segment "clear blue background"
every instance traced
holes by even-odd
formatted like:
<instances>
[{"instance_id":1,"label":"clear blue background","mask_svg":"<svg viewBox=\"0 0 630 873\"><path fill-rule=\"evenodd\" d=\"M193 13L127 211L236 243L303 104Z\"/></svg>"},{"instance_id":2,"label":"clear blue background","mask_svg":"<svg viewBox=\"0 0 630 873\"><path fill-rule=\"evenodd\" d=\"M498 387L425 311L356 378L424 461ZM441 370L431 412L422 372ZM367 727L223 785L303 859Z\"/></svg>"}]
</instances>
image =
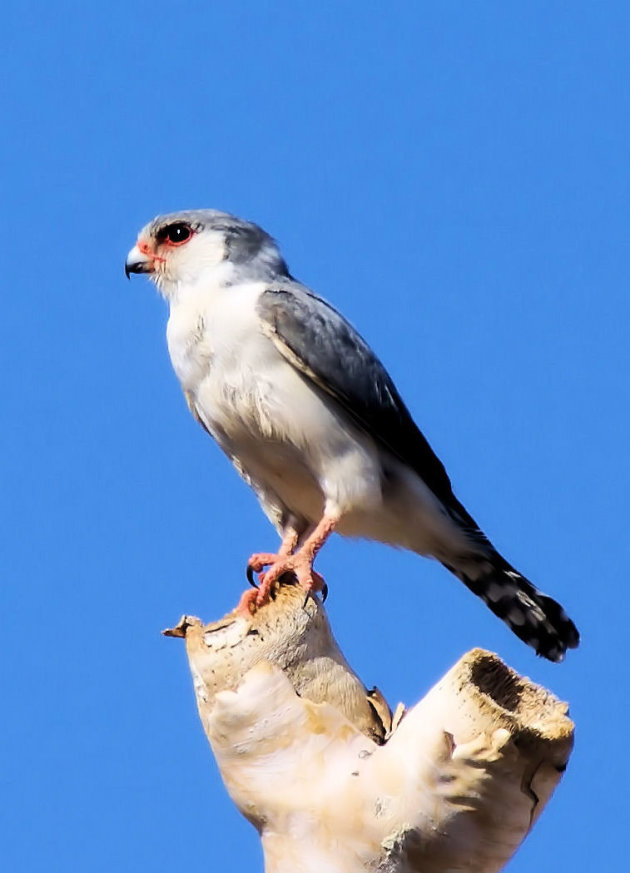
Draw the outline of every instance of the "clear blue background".
<instances>
[{"instance_id":1,"label":"clear blue background","mask_svg":"<svg viewBox=\"0 0 630 873\"><path fill-rule=\"evenodd\" d=\"M467 649L481 644L571 702L578 740L566 777L533 833L509 867L511 872L624 868L627 821L625 734L628 663L627 509L630 9L627 3L313 2L20 4L3 9L0 245L2 249L2 586L1 844L6 870L167 871L182 862L224 872L262 869L258 837L226 797L197 718L183 644L159 636L185 612L215 619L231 608L245 585L243 566L249 553L277 542L255 499L188 413L170 366L164 338L166 307L146 280L124 281L123 262L140 226L159 212L195 206L216 206L256 220L277 237L294 274L336 303L372 343L391 371L416 418L450 471L458 494L513 563L565 604L583 632L583 645L559 667L540 661L439 565L373 544L332 541L318 563L331 585L329 614L348 658L368 684L379 684L390 700L413 703Z\"/></svg>"}]
</instances>

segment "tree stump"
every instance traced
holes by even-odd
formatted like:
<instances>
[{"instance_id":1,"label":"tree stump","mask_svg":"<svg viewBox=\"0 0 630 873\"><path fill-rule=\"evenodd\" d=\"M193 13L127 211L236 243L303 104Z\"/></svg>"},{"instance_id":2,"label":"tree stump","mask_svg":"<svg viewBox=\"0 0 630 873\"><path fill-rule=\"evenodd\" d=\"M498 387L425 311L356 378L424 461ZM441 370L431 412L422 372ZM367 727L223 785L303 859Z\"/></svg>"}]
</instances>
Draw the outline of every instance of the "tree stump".
<instances>
[{"instance_id":1,"label":"tree stump","mask_svg":"<svg viewBox=\"0 0 630 873\"><path fill-rule=\"evenodd\" d=\"M206 626L198 618L184 617L167 635L185 637L200 718L231 798L261 835L267 873L452 873L493 873L503 868L527 834L561 778L572 748L574 727L567 715L568 707L549 692L516 674L494 654L476 648L462 657L419 703L405 711L401 704L393 715L378 689L368 691L346 661L333 636L322 603L287 582L278 587L275 598L249 619L234 613Z\"/></svg>"}]
</instances>

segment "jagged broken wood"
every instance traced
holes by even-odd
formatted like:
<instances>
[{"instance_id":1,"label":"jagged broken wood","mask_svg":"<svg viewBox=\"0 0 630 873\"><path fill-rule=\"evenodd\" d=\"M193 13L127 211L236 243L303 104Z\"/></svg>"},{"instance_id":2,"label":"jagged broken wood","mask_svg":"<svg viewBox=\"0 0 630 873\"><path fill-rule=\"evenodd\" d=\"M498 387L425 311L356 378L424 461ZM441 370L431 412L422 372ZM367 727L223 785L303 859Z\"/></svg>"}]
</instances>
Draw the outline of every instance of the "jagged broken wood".
<instances>
[{"instance_id":1,"label":"jagged broken wood","mask_svg":"<svg viewBox=\"0 0 630 873\"><path fill-rule=\"evenodd\" d=\"M209 625L188 616L166 634L185 637L200 717L230 796L261 835L267 873L416 873L491 873L501 870L520 844L549 799L566 766L573 744L573 727L565 705L546 690L517 675L491 653L479 649L468 652L416 706L393 716L378 690L368 691L347 663L333 637L322 604L285 583L272 601L249 619L233 613Z\"/></svg>"}]
</instances>

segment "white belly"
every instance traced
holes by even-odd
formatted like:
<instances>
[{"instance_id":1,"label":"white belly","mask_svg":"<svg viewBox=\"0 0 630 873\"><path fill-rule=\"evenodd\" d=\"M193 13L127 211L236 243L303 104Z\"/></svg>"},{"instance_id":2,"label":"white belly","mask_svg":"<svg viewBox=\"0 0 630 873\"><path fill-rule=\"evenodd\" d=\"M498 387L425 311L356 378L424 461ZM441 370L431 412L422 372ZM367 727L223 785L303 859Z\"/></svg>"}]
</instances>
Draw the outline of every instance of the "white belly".
<instances>
[{"instance_id":1,"label":"white belly","mask_svg":"<svg viewBox=\"0 0 630 873\"><path fill-rule=\"evenodd\" d=\"M377 448L372 441L353 426L346 417L287 361L260 329L255 307L263 285L245 285L221 290L202 306L180 306L172 311L168 329L168 343L173 365L185 391L190 394L204 423L227 454L234 459L254 485L272 493L288 510L316 523L325 507L344 514L359 506L370 507L381 500L380 467Z\"/></svg>"}]
</instances>

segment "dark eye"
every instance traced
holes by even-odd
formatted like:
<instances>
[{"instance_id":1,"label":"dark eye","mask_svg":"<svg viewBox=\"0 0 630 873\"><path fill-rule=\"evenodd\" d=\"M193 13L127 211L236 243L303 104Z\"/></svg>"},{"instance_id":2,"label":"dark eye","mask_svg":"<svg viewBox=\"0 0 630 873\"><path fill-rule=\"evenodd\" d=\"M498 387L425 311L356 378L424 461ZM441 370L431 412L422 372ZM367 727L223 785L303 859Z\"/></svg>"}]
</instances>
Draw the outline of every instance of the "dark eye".
<instances>
[{"instance_id":1,"label":"dark eye","mask_svg":"<svg viewBox=\"0 0 630 873\"><path fill-rule=\"evenodd\" d=\"M187 223L179 222L167 226L158 234L158 242L174 246L180 245L188 241L191 237L193 233L192 229Z\"/></svg>"}]
</instances>

